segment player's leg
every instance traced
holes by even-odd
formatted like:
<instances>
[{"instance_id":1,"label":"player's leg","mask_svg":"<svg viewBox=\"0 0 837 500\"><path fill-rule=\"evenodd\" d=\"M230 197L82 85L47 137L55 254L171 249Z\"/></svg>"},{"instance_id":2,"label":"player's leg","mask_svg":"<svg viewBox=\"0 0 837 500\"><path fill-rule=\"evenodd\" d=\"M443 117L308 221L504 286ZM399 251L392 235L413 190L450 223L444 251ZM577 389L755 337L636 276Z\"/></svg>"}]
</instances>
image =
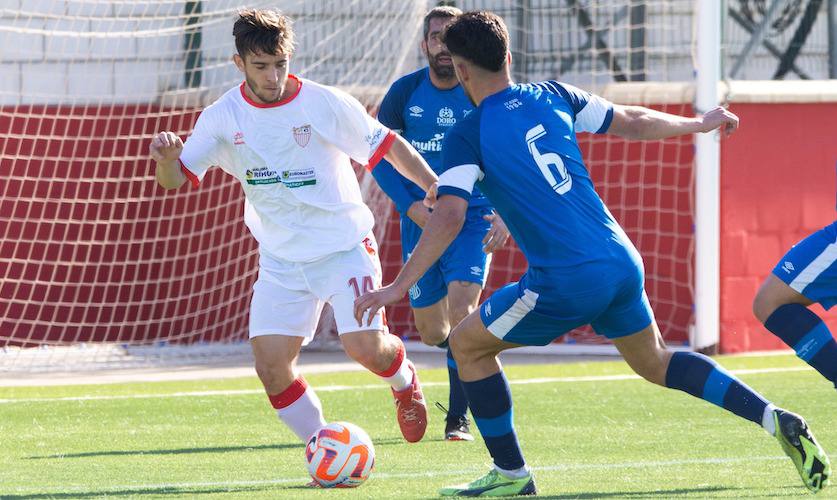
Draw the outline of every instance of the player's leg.
<instances>
[{"instance_id":1,"label":"player's leg","mask_svg":"<svg viewBox=\"0 0 837 500\"><path fill-rule=\"evenodd\" d=\"M380 377L391 387L395 401L398 422L405 439L410 442L417 442L423 437L427 423L426 407L415 367L407 357L403 343L397 336L389 334L383 310L378 311L368 327L365 319L360 327L354 317L354 301L362 293L381 286L381 274L376 242L370 235L356 248L336 256L328 261L309 266L306 270L307 281L318 284L314 287L318 296L325 298L332 306L339 336L346 352L350 357Z\"/></svg>"},{"instance_id":2,"label":"player's leg","mask_svg":"<svg viewBox=\"0 0 837 500\"><path fill-rule=\"evenodd\" d=\"M445 439L453 441L460 440L470 441L474 439L470 431L470 423L467 417L468 404L466 395L460 380L457 364L450 348L447 348L447 363L449 383L449 398L446 418ZM482 288L482 283L459 280L448 283L448 292L447 299L450 325L457 325L477 309Z\"/></svg>"},{"instance_id":3,"label":"player's leg","mask_svg":"<svg viewBox=\"0 0 837 500\"><path fill-rule=\"evenodd\" d=\"M594 322L594 329L612 339L619 352L633 370L650 382L682 391L721 407L762 427L769 433L777 438L796 466L806 486L813 491L817 491L825 485L830 472L828 457L810 433L804 420L799 416L778 408L708 357L694 352L671 352L667 350L653 316L645 293L635 294L638 298L631 299L631 285L625 293L617 296L613 306L601 317ZM634 333L624 333L648 321L648 325Z\"/></svg>"},{"instance_id":4,"label":"player's leg","mask_svg":"<svg viewBox=\"0 0 837 500\"><path fill-rule=\"evenodd\" d=\"M483 251L483 240L492 225L482 217L492 211L486 209L469 209L466 220L460 232L439 260L438 265L447 288L448 322L453 328L478 308L481 292L485 285L492 257ZM467 415L468 408L466 395L460 381L456 362L450 349L447 349L447 360L450 392L446 419L445 440L473 440Z\"/></svg>"},{"instance_id":5,"label":"player's leg","mask_svg":"<svg viewBox=\"0 0 837 500\"><path fill-rule=\"evenodd\" d=\"M262 279L269 271L262 267L259 280L255 283L250 312L250 339L255 361L255 369L278 416L303 442L318 428L325 424L321 404L316 394L301 375L297 373L295 365L301 346L312 338L322 304L314 297L307 293L288 289L275 282ZM293 310L294 314L274 314L278 310Z\"/></svg>"},{"instance_id":6,"label":"player's leg","mask_svg":"<svg viewBox=\"0 0 837 500\"><path fill-rule=\"evenodd\" d=\"M837 231L833 224L802 240L787 252L761 286L754 300L753 307L754 314L765 327L795 351L798 357L804 360L837 387L837 345L830 331L821 318L807 307L816 301L829 309L837 300Z\"/></svg>"},{"instance_id":7,"label":"player's leg","mask_svg":"<svg viewBox=\"0 0 837 500\"><path fill-rule=\"evenodd\" d=\"M495 292L490 299L456 326L451 335L451 347L474 420L493 459L494 467L488 474L470 483L443 488L440 492L443 496L502 496L532 494L536 492L533 475L526 465L513 424L513 407L510 389L497 357L500 352L521 345L501 339L518 326L525 328L526 317L532 310L520 301L517 284L511 284ZM495 327L494 333L486 327L486 323Z\"/></svg>"}]
</instances>

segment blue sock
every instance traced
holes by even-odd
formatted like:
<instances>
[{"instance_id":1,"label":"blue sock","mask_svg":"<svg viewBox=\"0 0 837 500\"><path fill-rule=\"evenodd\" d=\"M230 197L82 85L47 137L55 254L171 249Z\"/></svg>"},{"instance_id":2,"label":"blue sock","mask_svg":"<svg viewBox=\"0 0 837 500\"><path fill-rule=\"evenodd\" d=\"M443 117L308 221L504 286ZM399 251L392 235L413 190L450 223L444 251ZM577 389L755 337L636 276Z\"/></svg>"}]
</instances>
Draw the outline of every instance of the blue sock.
<instances>
[{"instance_id":1,"label":"blue sock","mask_svg":"<svg viewBox=\"0 0 837 500\"><path fill-rule=\"evenodd\" d=\"M522 468L525 464L516 434L513 428L513 413L510 389L504 373L500 372L478 381L470 382L461 382L467 395L472 414L487 447L496 465L504 470L513 470Z\"/></svg>"},{"instance_id":2,"label":"blue sock","mask_svg":"<svg viewBox=\"0 0 837 500\"><path fill-rule=\"evenodd\" d=\"M830 331L820 317L801 304L787 304L779 307L772 313L765 323L766 328L794 350L799 358L806 362L837 387L837 345Z\"/></svg>"},{"instance_id":3,"label":"blue sock","mask_svg":"<svg viewBox=\"0 0 837 500\"><path fill-rule=\"evenodd\" d=\"M764 411L769 402L742 382L730 374L710 358L699 353L687 352L675 352L672 357L666 375L666 387L683 391L728 410L736 415L751 421L761 426Z\"/></svg>"},{"instance_id":4,"label":"blue sock","mask_svg":"<svg viewBox=\"0 0 837 500\"><path fill-rule=\"evenodd\" d=\"M468 406L468 401L460 380L457 366L449 347L447 350L447 361L449 380L449 406L448 417L465 417Z\"/></svg>"}]
</instances>

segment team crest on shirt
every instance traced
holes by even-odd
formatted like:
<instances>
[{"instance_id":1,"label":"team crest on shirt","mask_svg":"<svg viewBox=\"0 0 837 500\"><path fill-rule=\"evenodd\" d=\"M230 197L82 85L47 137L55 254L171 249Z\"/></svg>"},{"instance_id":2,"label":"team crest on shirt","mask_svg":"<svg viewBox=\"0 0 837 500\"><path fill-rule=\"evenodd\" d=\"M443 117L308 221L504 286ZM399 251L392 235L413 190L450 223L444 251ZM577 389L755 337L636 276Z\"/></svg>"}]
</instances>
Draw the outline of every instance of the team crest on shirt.
<instances>
[{"instance_id":1,"label":"team crest on shirt","mask_svg":"<svg viewBox=\"0 0 837 500\"><path fill-rule=\"evenodd\" d=\"M376 250L374 245L371 239L367 237L368 238L364 238L363 243L368 254L373 256L376 254Z\"/></svg>"},{"instance_id":2,"label":"team crest on shirt","mask_svg":"<svg viewBox=\"0 0 837 500\"><path fill-rule=\"evenodd\" d=\"M444 126L453 126L456 122L456 118L454 118L454 112L451 108L447 107L443 107L439 110L439 114L437 120L437 125Z\"/></svg>"},{"instance_id":3,"label":"team crest on shirt","mask_svg":"<svg viewBox=\"0 0 837 500\"><path fill-rule=\"evenodd\" d=\"M301 147L306 147L309 142L311 135L311 127L309 123L300 127L293 127L293 136L297 144Z\"/></svg>"}]
</instances>

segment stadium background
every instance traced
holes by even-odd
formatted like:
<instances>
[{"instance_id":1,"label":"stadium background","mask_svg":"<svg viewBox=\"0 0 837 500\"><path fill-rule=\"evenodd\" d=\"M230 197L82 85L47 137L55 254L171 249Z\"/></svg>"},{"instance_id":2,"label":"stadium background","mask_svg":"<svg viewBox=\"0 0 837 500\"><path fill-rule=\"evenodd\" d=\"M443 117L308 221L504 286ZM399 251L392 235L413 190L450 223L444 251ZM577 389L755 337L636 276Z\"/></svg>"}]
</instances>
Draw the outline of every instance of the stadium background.
<instances>
[{"instance_id":1,"label":"stadium background","mask_svg":"<svg viewBox=\"0 0 837 500\"><path fill-rule=\"evenodd\" d=\"M51 345L236 343L245 340L250 289L256 275L257 249L242 222L242 196L234 181L216 169L199 188L166 193L155 184L147 149L148 138L157 130L174 130L186 137L200 109L241 79L229 60L233 48L230 33L236 2L127 2L45 0L0 2L0 311L0 343L10 364L20 348ZM727 352L783 348L778 339L765 334L750 312L750 303L761 280L793 241L834 220L837 153L833 118L837 109L834 38L834 0L774 2L729 0L722 16L722 98L742 119L742 128L731 140L721 142L720 189L720 351ZM510 1L454 1L458 7L493 9L505 18L511 31L515 78L520 81L556 78L597 92L619 103L641 104L680 114L694 113L695 1ZM695 175L693 138L628 143L614 138L582 136L580 142L598 190L645 257L650 297L667 342L687 345L694 323ZM299 41L292 72L347 89L373 110L391 81L425 63L417 48L422 14L435 2L403 1L350 2L296 1L250 3L255 6L278 6L295 19ZM356 169L376 218L387 282L401 265L396 214L369 176ZM497 253L487 292L522 274L526 263L514 247ZM406 301L389 310L390 325L400 335L415 335ZM600 342L585 329L566 338L579 346ZM830 327L837 327L837 315L825 314Z\"/></svg>"}]
</instances>

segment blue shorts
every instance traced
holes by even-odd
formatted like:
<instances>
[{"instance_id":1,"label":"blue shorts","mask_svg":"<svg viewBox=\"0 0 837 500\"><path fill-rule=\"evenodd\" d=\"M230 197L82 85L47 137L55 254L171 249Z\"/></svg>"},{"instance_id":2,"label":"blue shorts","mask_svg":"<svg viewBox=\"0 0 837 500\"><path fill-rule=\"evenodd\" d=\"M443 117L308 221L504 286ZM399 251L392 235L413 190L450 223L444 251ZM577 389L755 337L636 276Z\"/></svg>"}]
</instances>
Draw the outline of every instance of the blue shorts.
<instances>
[{"instance_id":1,"label":"blue shorts","mask_svg":"<svg viewBox=\"0 0 837 500\"><path fill-rule=\"evenodd\" d=\"M480 308L481 321L492 334L503 341L525 345L546 345L562 335L580 326L591 324L596 333L611 339L633 334L649 326L653 320L653 314L644 287L644 272L638 256L634 259L603 264L595 263L580 266L571 271L539 268L529 268L519 282L509 284L495 292Z\"/></svg>"},{"instance_id":2,"label":"blue shorts","mask_svg":"<svg viewBox=\"0 0 837 500\"><path fill-rule=\"evenodd\" d=\"M812 234L796 244L784 255L773 270L773 274L801 294L810 300L821 304L826 310L837 304L837 222L835 222Z\"/></svg>"},{"instance_id":3,"label":"blue shorts","mask_svg":"<svg viewBox=\"0 0 837 500\"><path fill-rule=\"evenodd\" d=\"M437 262L432 265L428 270L409 291L410 305L415 308L427 307L434 304L446 296L448 284L453 281L461 281L477 283L484 288L492 256L484 253L482 241L492 225L482 217L493 212L492 208L481 208L469 208L462 229ZM402 259L406 262L418 242L422 229L407 217L403 215L401 222Z\"/></svg>"}]
</instances>

